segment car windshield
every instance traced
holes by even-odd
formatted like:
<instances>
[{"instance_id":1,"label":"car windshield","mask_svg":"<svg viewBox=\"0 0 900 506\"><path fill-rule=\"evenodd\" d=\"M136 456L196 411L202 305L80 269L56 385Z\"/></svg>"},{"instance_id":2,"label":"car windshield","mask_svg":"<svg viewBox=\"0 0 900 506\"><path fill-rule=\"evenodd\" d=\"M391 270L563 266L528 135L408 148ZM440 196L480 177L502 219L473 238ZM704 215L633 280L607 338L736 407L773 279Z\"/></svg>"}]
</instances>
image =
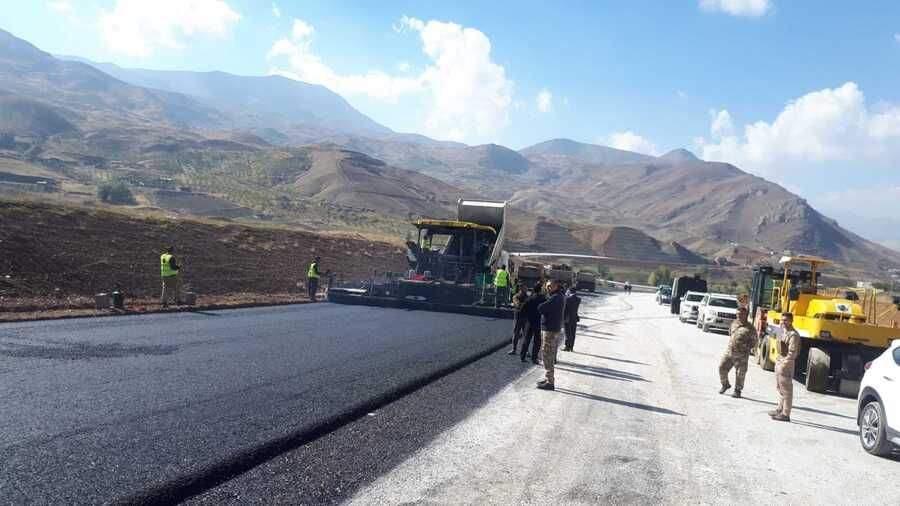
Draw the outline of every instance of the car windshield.
<instances>
[{"instance_id":1,"label":"car windshield","mask_svg":"<svg viewBox=\"0 0 900 506\"><path fill-rule=\"evenodd\" d=\"M686 296L686 300L690 302L697 302L702 300L704 296L699 294L690 294Z\"/></svg>"},{"instance_id":2,"label":"car windshield","mask_svg":"<svg viewBox=\"0 0 900 506\"><path fill-rule=\"evenodd\" d=\"M663 295L670 295L671 293L671 289L669 288L662 288L659 292Z\"/></svg>"},{"instance_id":3,"label":"car windshield","mask_svg":"<svg viewBox=\"0 0 900 506\"><path fill-rule=\"evenodd\" d=\"M738 306L737 300L728 298L711 298L708 305L711 306L730 308L736 309Z\"/></svg>"}]
</instances>

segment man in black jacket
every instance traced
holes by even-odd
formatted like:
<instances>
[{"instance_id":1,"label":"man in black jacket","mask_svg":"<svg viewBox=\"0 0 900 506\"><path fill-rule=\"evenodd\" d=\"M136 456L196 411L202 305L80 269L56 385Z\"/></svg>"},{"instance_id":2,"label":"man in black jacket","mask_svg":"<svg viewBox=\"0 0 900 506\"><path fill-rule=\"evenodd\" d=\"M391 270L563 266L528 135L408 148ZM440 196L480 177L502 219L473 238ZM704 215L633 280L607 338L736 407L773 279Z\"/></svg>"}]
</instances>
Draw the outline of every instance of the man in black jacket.
<instances>
[{"instance_id":1,"label":"man in black jacket","mask_svg":"<svg viewBox=\"0 0 900 506\"><path fill-rule=\"evenodd\" d=\"M528 298L528 295L524 284L519 284L515 294L512 299L514 310L514 331L512 339L512 348L508 355L515 355L518 342L526 329L527 319L526 315L523 310L524 305Z\"/></svg>"},{"instance_id":2,"label":"man in black jacket","mask_svg":"<svg viewBox=\"0 0 900 506\"><path fill-rule=\"evenodd\" d=\"M535 283L533 295L527 299L521 311L525 316L527 321L526 326L525 333L522 340L522 346L520 354L520 360L524 363L529 346L531 342L531 359L534 364L538 364L538 355L541 345L541 314L538 308L546 299L542 292L541 282Z\"/></svg>"},{"instance_id":3,"label":"man in black jacket","mask_svg":"<svg viewBox=\"0 0 900 506\"><path fill-rule=\"evenodd\" d=\"M576 334L577 326L579 319L578 312L581 300L577 293L576 287L571 287L568 292L565 299L565 345L562 351L573 351Z\"/></svg>"},{"instance_id":4,"label":"man in black jacket","mask_svg":"<svg viewBox=\"0 0 900 506\"><path fill-rule=\"evenodd\" d=\"M542 317L542 342L541 353L546 376L544 380L539 382L537 388L544 390L555 390L554 379L554 368L556 357L558 339L562 329L565 310L565 298L558 280L550 281L549 291L551 296L537 307Z\"/></svg>"}]
</instances>

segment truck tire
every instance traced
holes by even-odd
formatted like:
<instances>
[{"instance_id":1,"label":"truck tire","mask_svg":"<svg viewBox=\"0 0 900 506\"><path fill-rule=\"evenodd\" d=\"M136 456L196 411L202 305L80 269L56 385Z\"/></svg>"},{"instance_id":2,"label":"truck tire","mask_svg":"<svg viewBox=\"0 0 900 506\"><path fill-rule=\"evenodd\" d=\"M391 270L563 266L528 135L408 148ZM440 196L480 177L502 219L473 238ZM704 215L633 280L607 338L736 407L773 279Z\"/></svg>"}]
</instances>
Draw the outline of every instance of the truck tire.
<instances>
[{"instance_id":1,"label":"truck tire","mask_svg":"<svg viewBox=\"0 0 900 506\"><path fill-rule=\"evenodd\" d=\"M861 444L864 450L870 454L883 457L889 455L892 450L892 445L887 439L887 427L883 408L879 401L873 400L864 406L859 418L860 426L860 431L859 435Z\"/></svg>"},{"instance_id":2,"label":"truck tire","mask_svg":"<svg viewBox=\"0 0 900 506\"><path fill-rule=\"evenodd\" d=\"M774 362L770 359L770 355L769 342L768 336L766 336L763 346L761 364L762 369L766 371L774 371L775 366Z\"/></svg>"},{"instance_id":3,"label":"truck tire","mask_svg":"<svg viewBox=\"0 0 900 506\"><path fill-rule=\"evenodd\" d=\"M808 391L813 392L823 393L827 390L830 367L830 355L825 351L819 348L810 348L809 350L805 383Z\"/></svg>"}]
</instances>

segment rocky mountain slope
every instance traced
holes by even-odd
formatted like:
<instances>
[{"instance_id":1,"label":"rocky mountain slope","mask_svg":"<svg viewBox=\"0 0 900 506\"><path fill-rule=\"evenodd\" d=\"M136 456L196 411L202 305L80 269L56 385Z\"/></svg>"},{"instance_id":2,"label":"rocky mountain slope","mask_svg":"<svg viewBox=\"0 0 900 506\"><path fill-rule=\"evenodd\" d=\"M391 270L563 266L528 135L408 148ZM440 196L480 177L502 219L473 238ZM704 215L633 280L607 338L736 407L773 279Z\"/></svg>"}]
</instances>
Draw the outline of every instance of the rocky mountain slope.
<instances>
[{"instance_id":1,"label":"rocky mountain slope","mask_svg":"<svg viewBox=\"0 0 900 506\"><path fill-rule=\"evenodd\" d=\"M305 140L319 139L326 132L346 132L361 135L379 136L394 134L391 130L356 110L343 98L323 86L305 83L278 76L242 76L221 72L163 71L155 70L123 68L111 63L98 63L71 56L62 56L63 59L86 63L124 82L146 88L183 94L228 113L235 128L258 128L271 127L300 135L303 131L300 125L322 131Z\"/></svg>"}]
</instances>

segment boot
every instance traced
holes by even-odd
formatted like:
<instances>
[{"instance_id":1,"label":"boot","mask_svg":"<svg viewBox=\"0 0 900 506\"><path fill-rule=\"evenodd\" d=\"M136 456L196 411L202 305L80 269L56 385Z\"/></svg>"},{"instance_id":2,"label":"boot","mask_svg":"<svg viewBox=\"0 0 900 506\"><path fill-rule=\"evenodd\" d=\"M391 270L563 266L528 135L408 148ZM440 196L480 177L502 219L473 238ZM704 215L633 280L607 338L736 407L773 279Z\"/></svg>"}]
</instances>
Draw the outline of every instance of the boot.
<instances>
[{"instance_id":1,"label":"boot","mask_svg":"<svg viewBox=\"0 0 900 506\"><path fill-rule=\"evenodd\" d=\"M722 385L718 393L721 394L723 394L732 386L728 383L726 383Z\"/></svg>"},{"instance_id":2,"label":"boot","mask_svg":"<svg viewBox=\"0 0 900 506\"><path fill-rule=\"evenodd\" d=\"M736 388L732 395L733 398L741 398L741 390Z\"/></svg>"},{"instance_id":3,"label":"boot","mask_svg":"<svg viewBox=\"0 0 900 506\"><path fill-rule=\"evenodd\" d=\"M769 411L768 414L769 416L774 418L776 416L780 414L780 411L778 410L771 410L773 411Z\"/></svg>"},{"instance_id":4,"label":"boot","mask_svg":"<svg viewBox=\"0 0 900 506\"><path fill-rule=\"evenodd\" d=\"M554 391L555 387L553 383L550 383L545 381L537 386L537 389L544 390Z\"/></svg>"},{"instance_id":5,"label":"boot","mask_svg":"<svg viewBox=\"0 0 900 506\"><path fill-rule=\"evenodd\" d=\"M506 354L508 355L516 355L516 351L517 350L513 349Z\"/></svg>"},{"instance_id":6,"label":"boot","mask_svg":"<svg viewBox=\"0 0 900 506\"><path fill-rule=\"evenodd\" d=\"M790 422L790 417L780 413L776 415L771 418L776 421L781 421Z\"/></svg>"}]
</instances>

